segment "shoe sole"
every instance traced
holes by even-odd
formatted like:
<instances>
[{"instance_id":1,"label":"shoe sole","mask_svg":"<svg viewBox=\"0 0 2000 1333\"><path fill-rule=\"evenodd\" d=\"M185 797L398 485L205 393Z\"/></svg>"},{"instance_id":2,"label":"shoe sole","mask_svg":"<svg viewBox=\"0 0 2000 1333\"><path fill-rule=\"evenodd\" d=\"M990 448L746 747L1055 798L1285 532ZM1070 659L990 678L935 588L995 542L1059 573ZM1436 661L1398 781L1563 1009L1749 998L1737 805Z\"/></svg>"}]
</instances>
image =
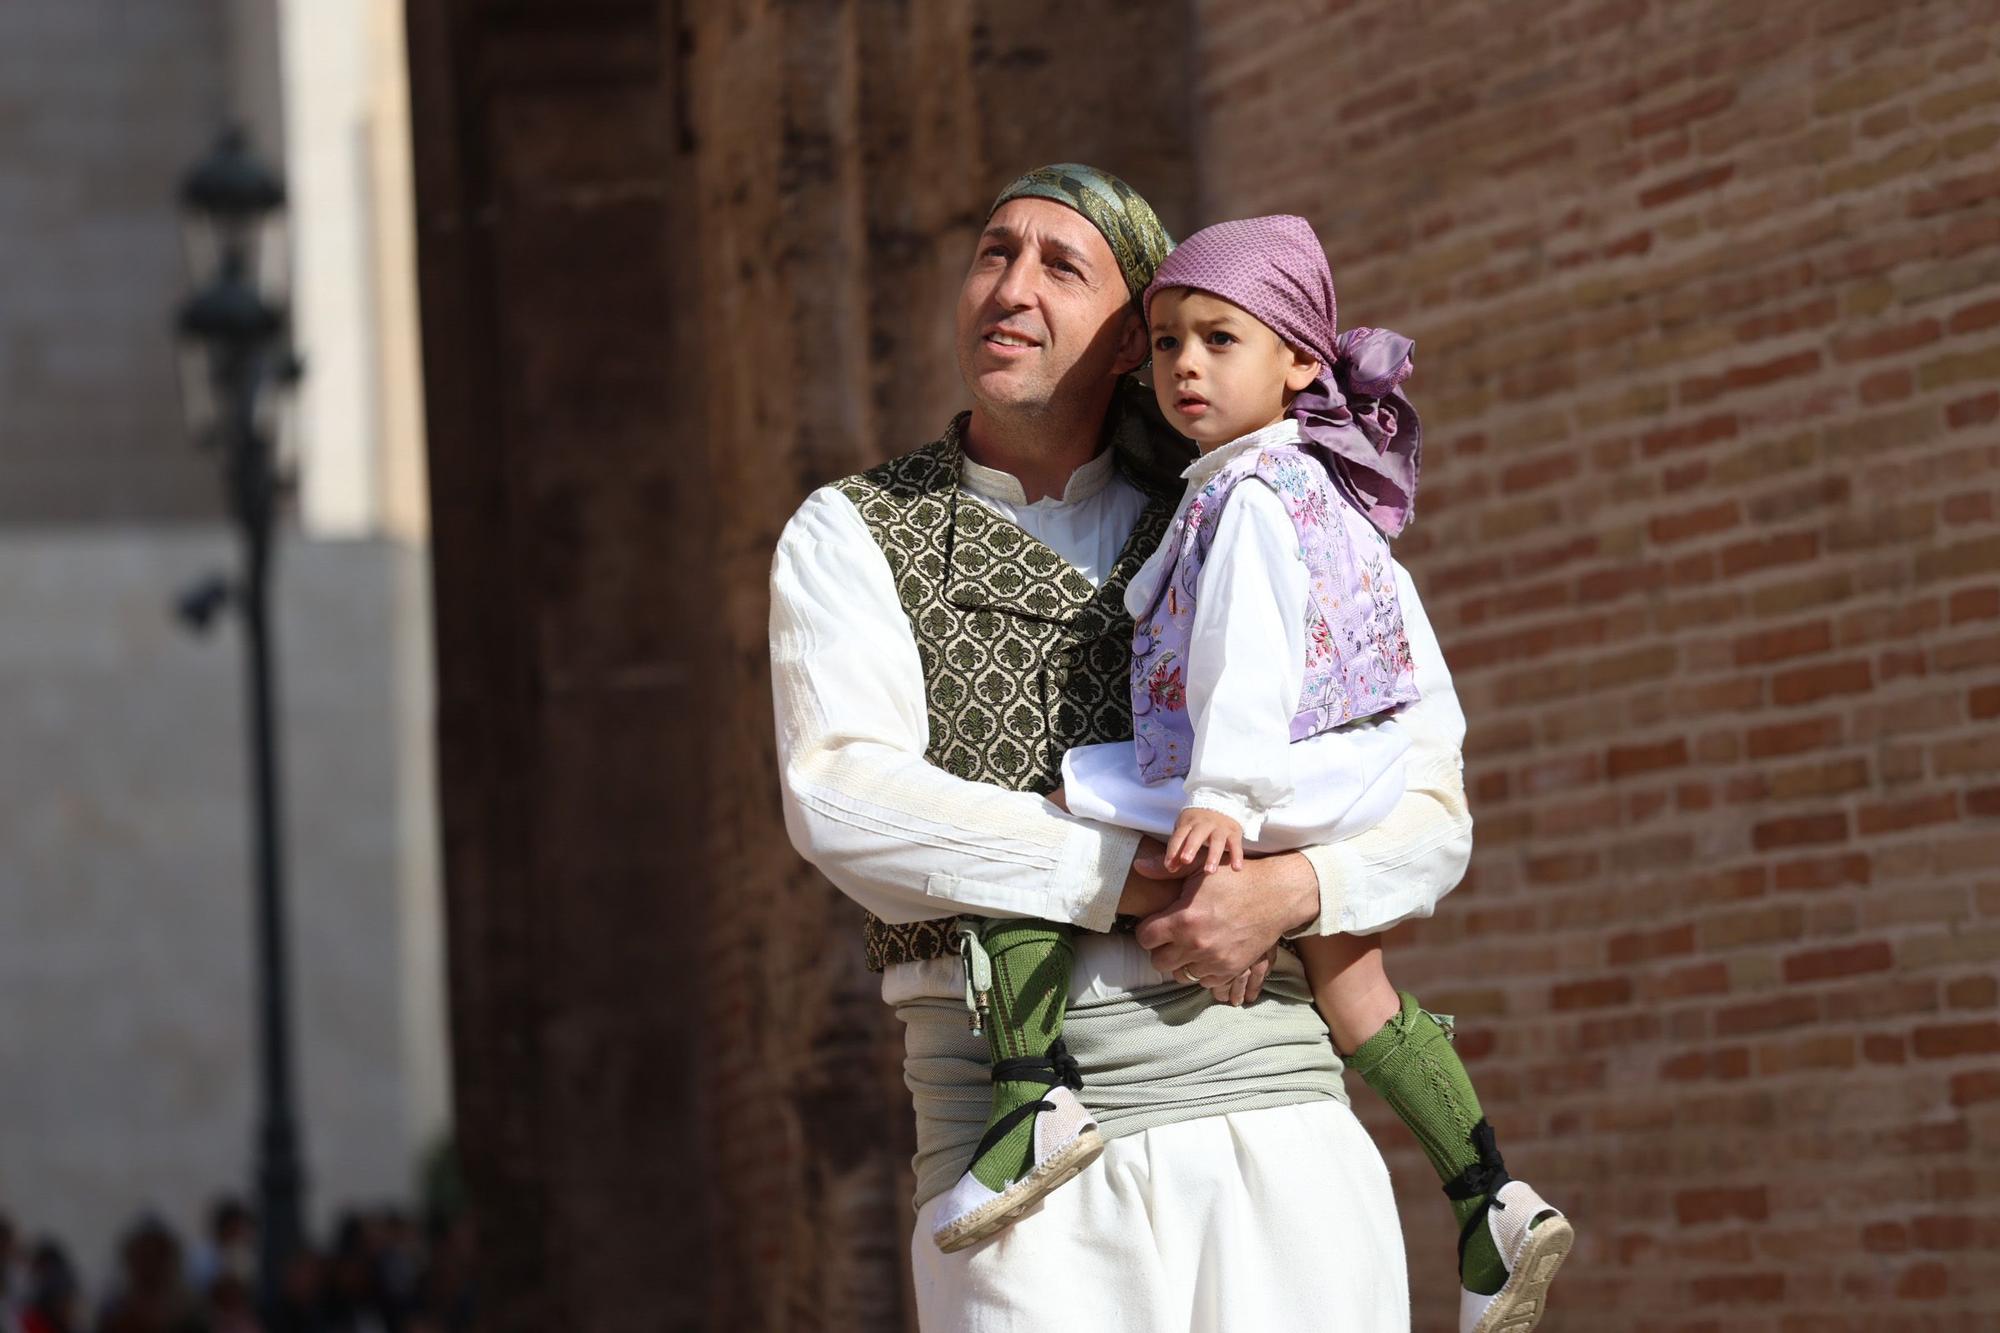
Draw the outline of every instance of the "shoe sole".
<instances>
[{"instance_id":1,"label":"shoe sole","mask_svg":"<svg viewBox=\"0 0 2000 1333\"><path fill-rule=\"evenodd\" d=\"M1545 1310L1547 1289L1574 1244L1574 1230L1567 1218L1557 1214L1532 1229L1508 1279L1471 1333L1528 1333L1538 1325Z\"/></svg>"},{"instance_id":2,"label":"shoe sole","mask_svg":"<svg viewBox=\"0 0 2000 1333\"><path fill-rule=\"evenodd\" d=\"M938 1248L947 1254L970 1247L1006 1228L1049 1193L1079 1174L1101 1154L1106 1143L1096 1128L1082 1130L1076 1138L1038 1165L1034 1171L999 1196L935 1232Z\"/></svg>"}]
</instances>

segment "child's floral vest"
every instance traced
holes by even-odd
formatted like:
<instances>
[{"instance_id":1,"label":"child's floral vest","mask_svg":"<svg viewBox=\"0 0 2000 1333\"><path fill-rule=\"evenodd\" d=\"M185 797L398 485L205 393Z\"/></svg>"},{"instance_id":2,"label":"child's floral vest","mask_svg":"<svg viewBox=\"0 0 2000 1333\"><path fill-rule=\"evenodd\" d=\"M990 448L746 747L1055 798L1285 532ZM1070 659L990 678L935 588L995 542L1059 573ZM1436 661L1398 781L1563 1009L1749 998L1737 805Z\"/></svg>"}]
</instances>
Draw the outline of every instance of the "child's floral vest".
<instances>
[{"instance_id":1,"label":"child's floral vest","mask_svg":"<svg viewBox=\"0 0 2000 1333\"><path fill-rule=\"evenodd\" d=\"M1147 611L1135 617L1131 673L1135 742L1142 777L1150 784L1189 773L1194 734L1185 691L1187 657L1195 611L1195 590L1225 504L1237 486L1252 477L1270 486L1282 500L1298 532L1309 577L1305 682L1289 735L1294 742L1415 701L1419 696L1386 541L1357 507L1343 498L1327 469L1312 456L1291 445L1251 448L1226 464L1181 508L1162 541L1174 561Z\"/></svg>"}]
</instances>

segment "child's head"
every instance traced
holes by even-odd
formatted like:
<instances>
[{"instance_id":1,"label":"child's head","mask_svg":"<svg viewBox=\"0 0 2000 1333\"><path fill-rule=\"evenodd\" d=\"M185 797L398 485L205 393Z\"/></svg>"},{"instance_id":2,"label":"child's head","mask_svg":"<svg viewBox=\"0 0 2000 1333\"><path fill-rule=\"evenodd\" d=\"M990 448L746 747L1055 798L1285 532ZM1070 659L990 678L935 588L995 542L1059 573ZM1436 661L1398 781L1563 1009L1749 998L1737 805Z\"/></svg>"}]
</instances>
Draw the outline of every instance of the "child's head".
<instances>
[{"instance_id":1,"label":"child's head","mask_svg":"<svg viewBox=\"0 0 2000 1333\"><path fill-rule=\"evenodd\" d=\"M1144 297L1153 354L1155 392L1166 419L1205 451L1282 419L1295 396L1321 378L1335 357L1335 295L1324 252L1307 222L1291 215L1225 222L1196 232L1166 257Z\"/></svg>"},{"instance_id":2,"label":"child's head","mask_svg":"<svg viewBox=\"0 0 2000 1333\"><path fill-rule=\"evenodd\" d=\"M1168 422L1206 451L1281 420L1293 397L1317 377L1319 358L1290 346L1271 328L1235 304L1206 291L1188 287L1175 287L1153 292L1148 308L1155 395Z\"/></svg>"}]
</instances>

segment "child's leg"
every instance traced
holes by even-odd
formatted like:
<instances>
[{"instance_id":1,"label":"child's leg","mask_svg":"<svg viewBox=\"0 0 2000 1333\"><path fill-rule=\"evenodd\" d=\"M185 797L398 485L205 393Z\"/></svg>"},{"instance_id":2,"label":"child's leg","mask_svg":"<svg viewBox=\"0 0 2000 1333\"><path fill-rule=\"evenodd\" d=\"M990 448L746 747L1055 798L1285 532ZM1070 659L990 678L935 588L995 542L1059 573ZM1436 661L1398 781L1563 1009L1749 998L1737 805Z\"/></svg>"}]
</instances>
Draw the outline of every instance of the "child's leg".
<instances>
[{"instance_id":1,"label":"child's leg","mask_svg":"<svg viewBox=\"0 0 2000 1333\"><path fill-rule=\"evenodd\" d=\"M988 1135L1012 1115L1014 1120L971 1164L972 1175L995 1192L1023 1176L1033 1159L1035 1114L1015 1112L1045 1098L1068 1058L1060 1046L1074 957L1070 926L1036 920L985 920L977 923L980 942L990 966L991 984L983 1024L996 1071L1004 1074L993 1083L993 1102L985 1130ZM1004 1078L1005 1061L1026 1061L1025 1078Z\"/></svg>"},{"instance_id":2,"label":"child's leg","mask_svg":"<svg viewBox=\"0 0 2000 1333\"><path fill-rule=\"evenodd\" d=\"M1392 1107L1417 1138L1445 1187L1462 1230L1489 1196L1479 1184L1499 1158L1472 1084L1444 1029L1406 993L1399 995L1386 978L1379 936L1334 936L1300 939L1297 943L1317 1004L1345 1061ZM1487 1227L1472 1227L1461 1257L1461 1279L1466 1289L1483 1295L1498 1291L1508 1277Z\"/></svg>"}]
</instances>

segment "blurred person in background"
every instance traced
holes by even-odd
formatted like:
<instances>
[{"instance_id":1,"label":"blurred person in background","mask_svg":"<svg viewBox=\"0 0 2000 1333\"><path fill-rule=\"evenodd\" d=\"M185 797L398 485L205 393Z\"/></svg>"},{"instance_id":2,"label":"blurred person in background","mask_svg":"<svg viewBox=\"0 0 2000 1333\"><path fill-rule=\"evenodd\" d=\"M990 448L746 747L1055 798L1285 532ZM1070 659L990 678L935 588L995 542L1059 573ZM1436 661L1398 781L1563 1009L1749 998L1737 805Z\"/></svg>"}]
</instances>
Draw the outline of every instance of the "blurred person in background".
<instances>
[{"instance_id":1,"label":"blurred person in background","mask_svg":"<svg viewBox=\"0 0 2000 1333\"><path fill-rule=\"evenodd\" d=\"M206 1316L208 1333L263 1333L256 1314L254 1289L246 1279L230 1273L222 1273L206 1289Z\"/></svg>"},{"instance_id":2,"label":"blurred person in background","mask_svg":"<svg viewBox=\"0 0 2000 1333\"><path fill-rule=\"evenodd\" d=\"M58 1242L45 1239L36 1245L30 1262L26 1301L20 1312L19 1326L22 1333L81 1333L84 1328L81 1293L75 1269L66 1252Z\"/></svg>"},{"instance_id":3,"label":"blurred person in background","mask_svg":"<svg viewBox=\"0 0 2000 1333\"><path fill-rule=\"evenodd\" d=\"M254 1215L246 1204L236 1195L221 1195L212 1202L208 1216L208 1235L203 1245L194 1252L189 1267L189 1281L197 1292L208 1292L217 1281L226 1276L238 1278L254 1290L258 1243Z\"/></svg>"},{"instance_id":4,"label":"blurred person in background","mask_svg":"<svg viewBox=\"0 0 2000 1333\"><path fill-rule=\"evenodd\" d=\"M155 1215L144 1215L128 1230L119 1247L119 1282L97 1322L99 1333L202 1333L204 1326L198 1303L187 1283L182 1243L172 1229Z\"/></svg>"}]
</instances>

